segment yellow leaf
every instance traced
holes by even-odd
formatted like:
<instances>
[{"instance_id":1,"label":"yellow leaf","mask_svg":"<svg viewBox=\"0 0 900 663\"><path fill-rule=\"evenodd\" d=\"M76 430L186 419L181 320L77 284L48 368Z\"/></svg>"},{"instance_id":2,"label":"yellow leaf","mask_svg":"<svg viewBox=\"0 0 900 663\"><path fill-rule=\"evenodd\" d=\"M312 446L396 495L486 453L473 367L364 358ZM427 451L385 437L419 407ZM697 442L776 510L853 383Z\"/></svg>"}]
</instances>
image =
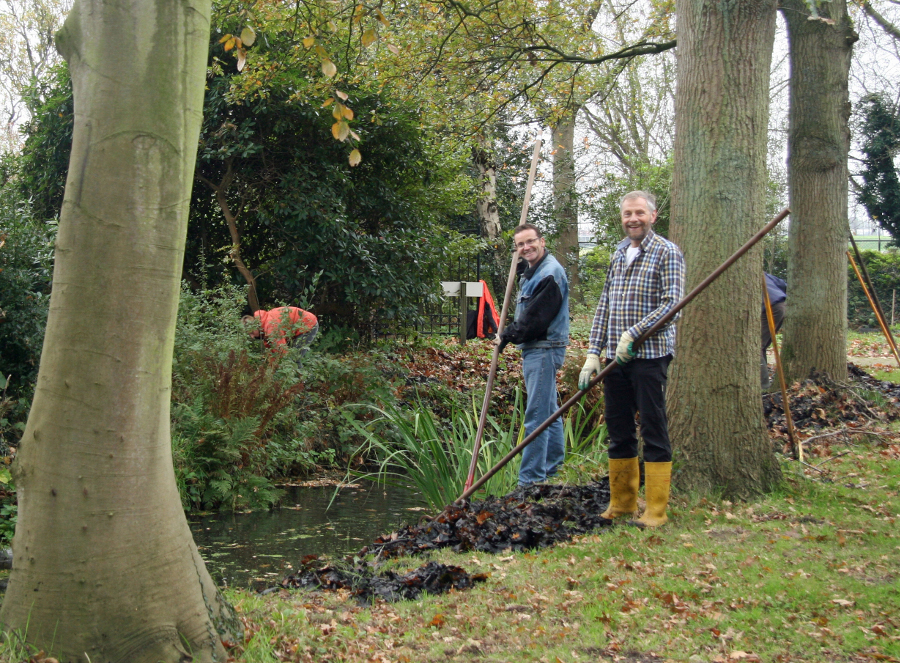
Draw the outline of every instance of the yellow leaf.
<instances>
[{"instance_id":1,"label":"yellow leaf","mask_svg":"<svg viewBox=\"0 0 900 663\"><path fill-rule=\"evenodd\" d=\"M399 54L399 48L396 46L391 44L387 44L387 48L393 53L395 54Z\"/></svg>"},{"instance_id":2,"label":"yellow leaf","mask_svg":"<svg viewBox=\"0 0 900 663\"><path fill-rule=\"evenodd\" d=\"M361 161L361 154L357 148L351 151L349 158L349 162L351 167L358 165Z\"/></svg>"},{"instance_id":3,"label":"yellow leaf","mask_svg":"<svg viewBox=\"0 0 900 663\"><path fill-rule=\"evenodd\" d=\"M323 102L322 107L324 108L334 103L334 99L332 98L328 98Z\"/></svg>"},{"instance_id":4,"label":"yellow leaf","mask_svg":"<svg viewBox=\"0 0 900 663\"><path fill-rule=\"evenodd\" d=\"M315 43L315 37L311 36L308 36L302 40L304 47L308 49L312 47Z\"/></svg>"},{"instance_id":5,"label":"yellow leaf","mask_svg":"<svg viewBox=\"0 0 900 663\"><path fill-rule=\"evenodd\" d=\"M247 26L242 31L240 37L245 46L251 46L255 41L256 36L255 32L251 27Z\"/></svg>"},{"instance_id":6,"label":"yellow leaf","mask_svg":"<svg viewBox=\"0 0 900 663\"><path fill-rule=\"evenodd\" d=\"M326 25L333 32L337 32L338 29L336 24L332 21L328 21Z\"/></svg>"},{"instance_id":7,"label":"yellow leaf","mask_svg":"<svg viewBox=\"0 0 900 663\"><path fill-rule=\"evenodd\" d=\"M342 92L343 91L336 90L335 93L342 101L346 101L348 99L348 95L347 94Z\"/></svg>"},{"instance_id":8,"label":"yellow leaf","mask_svg":"<svg viewBox=\"0 0 900 663\"><path fill-rule=\"evenodd\" d=\"M326 60L330 59L326 50L322 46L317 44L315 48L316 53L321 59Z\"/></svg>"},{"instance_id":9,"label":"yellow leaf","mask_svg":"<svg viewBox=\"0 0 900 663\"><path fill-rule=\"evenodd\" d=\"M246 61L246 51L242 48L237 48L237 68L239 72L244 68Z\"/></svg>"},{"instance_id":10,"label":"yellow leaf","mask_svg":"<svg viewBox=\"0 0 900 663\"><path fill-rule=\"evenodd\" d=\"M338 102L333 109L332 114L335 120L339 121L343 119L343 115L342 110L343 106Z\"/></svg>"},{"instance_id":11,"label":"yellow leaf","mask_svg":"<svg viewBox=\"0 0 900 663\"><path fill-rule=\"evenodd\" d=\"M225 44L224 49L226 52L232 49L235 45L235 40L232 36Z\"/></svg>"},{"instance_id":12,"label":"yellow leaf","mask_svg":"<svg viewBox=\"0 0 900 663\"><path fill-rule=\"evenodd\" d=\"M376 9L375 13L377 20L387 27L391 24L381 11Z\"/></svg>"},{"instance_id":13,"label":"yellow leaf","mask_svg":"<svg viewBox=\"0 0 900 663\"><path fill-rule=\"evenodd\" d=\"M349 107L341 105L341 110L343 117L348 120L352 120L354 116L354 112Z\"/></svg>"},{"instance_id":14,"label":"yellow leaf","mask_svg":"<svg viewBox=\"0 0 900 663\"><path fill-rule=\"evenodd\" d=\"M346 140L349 133L349 125L344 121L340 121L335 123L332 127L332 133L334 137L338 140L342 141Z\"/></svg>"},{"instance_id":15,"label":"yellow leaf","mask_svg":"<svg viewBox=\"0 0 900 663\"><path fill-rule=\"evenodd\" d=\"M337 69L334 63L329 60L325 60L322 64L321 68L324 75L330 78L334 77L337 73Z\"/></svg>"},{"instance_id":16,"label":"yellow leaf","mask_svg":"<svg viewBox=\"0 0 900 663\"><path fill-rule=\"evenodd\" d=\"M232 35L230 34L226 34L220 39L218 43L223 43L227 41L232 38Z\"/></svg>"},{"instance_id":17,"label":"yellow leaf","mask_svg":"<svg viewBox=\"0 0 900 663\"><path fill-rule=\"evenodd\" d=\"M235 44L238 49L241 49L243 46L242 40L238 37L235 37Z\"/></svg>"},{"instance_id":18,"label":"yellow leaf","mask_svg":"<svg viewBox=\"0 0 900 663\"><path fill-rule=\"evenodd\" d=\"M355 140L358 141L360 140L360 136L353 131L351 130L349 135Z\"/></svg>"},{"instance_id":19,"label":"yellow leaf","mask_svg":"<svg viewBox=\"0 0 900 663\"><path fill-rule=\"evenodd\" d=\"M367 47L373 43L376 39L376 34L374 29L370 28L365 31L362 36L361 40L364 47Z\"/></svg>"}]
</instances>

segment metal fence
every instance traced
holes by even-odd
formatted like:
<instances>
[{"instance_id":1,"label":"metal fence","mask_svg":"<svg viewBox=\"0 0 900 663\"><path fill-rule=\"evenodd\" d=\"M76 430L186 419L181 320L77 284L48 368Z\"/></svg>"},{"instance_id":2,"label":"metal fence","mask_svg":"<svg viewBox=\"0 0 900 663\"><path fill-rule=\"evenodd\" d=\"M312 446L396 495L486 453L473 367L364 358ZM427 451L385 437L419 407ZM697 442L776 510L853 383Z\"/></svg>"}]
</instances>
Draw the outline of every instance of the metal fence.
<instances>
[{"instance_id":1,"label":"metal fence","mask_svg":"<svg viewBox=\"0 0 900 663\"><path fill-rule=\"evenodd\" d=\"M399 329L395 320L376 319L375 330L376 337L387 337L410 332L426 335L458 336L460 328L460 303L458 297L442 297L438 303L423 303L420 307L420 319L404 329ZM487 283L499 309L506 283L508 265L504 268L498 267L494 254L490 251L484 251L473 258L448 260L441 270L440 281L465 282L475 282L483 280ZM478 226L460 230L462 234L479 236ZM474 299L469 298L467 309L473 309Z\"/></svg>"}]
</instances>

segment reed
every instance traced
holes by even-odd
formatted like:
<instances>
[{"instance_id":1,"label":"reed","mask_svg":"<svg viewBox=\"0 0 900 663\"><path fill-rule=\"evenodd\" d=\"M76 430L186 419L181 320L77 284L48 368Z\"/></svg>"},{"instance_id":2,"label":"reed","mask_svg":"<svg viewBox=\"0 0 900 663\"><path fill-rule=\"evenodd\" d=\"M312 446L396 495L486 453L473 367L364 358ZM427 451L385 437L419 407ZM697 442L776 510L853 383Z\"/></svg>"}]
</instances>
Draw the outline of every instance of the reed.
<instances>
[{"instance_id":1,"label":"reed","mask_svg":"<svg viewBox=\"0 0 900 663\"><path fill-rule=\"evenodd\" d=\"M371 422L361 422L349 417L348 421L366 440L355 452L354 458L375 459L375 470L368 472L351 471L350 476L373 480L380 483L406 486L417 490L430 508L439 509L454 501L463 491L480 414L474 402L469 408L452 407L449 418L442 421L428 408L419 402L406 412L397 407L371 408L379 414ZM481 476L523 438L524 397L517 388L510 418L503 422L488 414L476 475ZM510 463L487 483L484 489L485 494L504 495L516 488L518 475L518 463Z\"/></svg>"}]
</instances>

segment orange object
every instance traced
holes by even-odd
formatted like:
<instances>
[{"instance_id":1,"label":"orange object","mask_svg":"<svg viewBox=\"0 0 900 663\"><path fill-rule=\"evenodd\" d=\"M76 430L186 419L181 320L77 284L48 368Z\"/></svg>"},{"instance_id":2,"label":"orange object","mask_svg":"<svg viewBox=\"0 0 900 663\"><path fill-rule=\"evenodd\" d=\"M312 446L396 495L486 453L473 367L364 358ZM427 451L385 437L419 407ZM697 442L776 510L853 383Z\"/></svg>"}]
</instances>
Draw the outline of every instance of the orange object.
<instances>
[{"instance_id":1,"label":"orange object","mask_svg":"<svg viewBox=\"0 0 900 663\"><path fill-rule=\"evenodd\" d=\"M499 317L492 297L485 281L480 281L483 287L483 296L478 300L477 319L477 337L482 338L486 338L486 333L497 334L499 323ZM490 320L492 329L485 331L484 326L485 304L489 307L491 317Z\"/></svg>"},{"instance_id":2,"label":"orange object","mask_svg":"<svg viewBox=\"0 0 900 663\"><path fill-rule=\"evenodd\" d=\"M278 307L268 311L262 310L255 311L254 315L259 321L264 337L265 346L269 347L273 344L279 346L287 345L287 339L299 336L312 330L318 322L315 315L297 307Z\"/></svg>"}]
</instances>

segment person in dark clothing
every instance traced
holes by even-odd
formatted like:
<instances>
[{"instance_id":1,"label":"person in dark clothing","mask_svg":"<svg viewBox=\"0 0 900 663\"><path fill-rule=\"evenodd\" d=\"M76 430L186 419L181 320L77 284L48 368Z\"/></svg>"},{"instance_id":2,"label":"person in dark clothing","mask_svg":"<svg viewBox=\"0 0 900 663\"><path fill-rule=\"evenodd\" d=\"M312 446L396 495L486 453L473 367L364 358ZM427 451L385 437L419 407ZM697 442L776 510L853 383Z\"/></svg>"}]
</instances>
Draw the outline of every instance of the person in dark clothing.
<instances>
[{"instance_id":1,"label":"person in dark clothing","mask_svg":"<svg viewBox=\"0 0 900 663\"><path fill-rule=\"evenodd\" d=\"M786 295L787 285L785 281L765 272L765 281L772 309L776 332L781 328L785 316ZM769 374L766 351L772 340L765 307L765 303L763 300L761 322L761 344L762 348L761 359L761 385L763 389L770 388L772 380Z\"/></svg>"},{"instance_id":2,"label":"person in dark clothing","mask_svg":"<svg viewBox=\"0 0 900 663\"><path fill-rule=\"evenodd\" d=\"M520 278L515 318L499 335L499 348L501 352L509 343L517 344L522 351L523 367L527 396L525 419L525 434L529 434L547 419L558 407L556 372L562 367L569 338L568 285L566 273L560 264L546 249L540 230L532 224L522 224L514 230L514 242L519 255L525 262ZM554 475L562 465L565 455L565 440L561 421L557 420L523 450L519 476L519 486L539 483Z\"/></svg>"}]
</instances>

